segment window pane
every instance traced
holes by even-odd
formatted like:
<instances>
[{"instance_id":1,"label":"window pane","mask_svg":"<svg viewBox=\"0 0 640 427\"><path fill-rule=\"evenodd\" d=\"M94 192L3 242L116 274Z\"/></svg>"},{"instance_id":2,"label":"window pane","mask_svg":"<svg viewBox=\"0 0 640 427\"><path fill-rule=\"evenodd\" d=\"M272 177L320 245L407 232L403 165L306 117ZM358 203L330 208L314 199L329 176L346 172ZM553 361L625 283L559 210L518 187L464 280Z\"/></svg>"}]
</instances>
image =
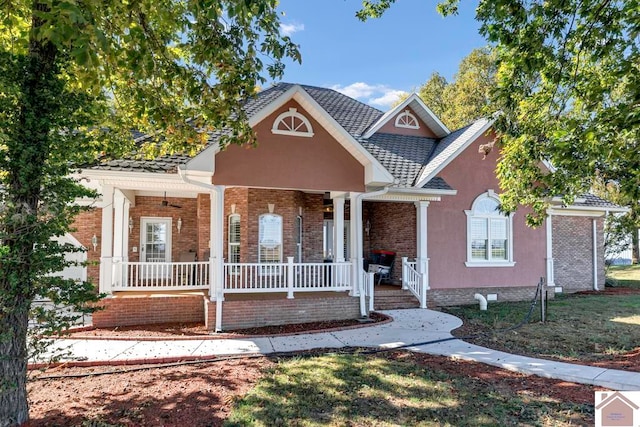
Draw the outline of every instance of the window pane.
<instances>
[{"instance_id":1,"label":"window pane","mask_svg":"<svg viewBox=\"0 0 640 427\"><path fill-rule=\"evenodd\" d=\"M491 239L507 239L507 224L506 219L491 219Z\"/></svg>"},{"instance_id":2,"label":"window pane","mask_svg":"<svg viewBox=\"0 0 640 427\"><path fill-rule=\"evenodd\" d=\"M479 214L499 214L499 203L494 199L486 197L476 203L474 207L474 213Z\"/></svg>"},{"instance_id":3,"label":"window pane","mask_svg":"<svg viewBox=\"0 0 640 427\"><path fill-rule=\"evenodd\" d=\"M269 214L260 215L259 224L259 252L260 256L259 262L264 263L276 263L281 262L282 227L282 219L279 215Z\"/></svg>"},{"instance_id":4,"label":"window pane","mask_svg":"<svg viewBox=\"0 0 640 427\"><path fill-rule=\"evenodd\" d=\"M240 243L240 215L234 215L229 217L229 243Z\"/></svg>"},{"instance_id":5,"label":"window pane","mask_svg":"<svg viewBox=\"0 0 640 427\"><path fill-rule=\"evenodd\" d=\"M491 242L491 255L493 260L507 260L507 239L493 239Z\"/></svg>"},{"instance_id":6,"label":"window pane","mask_svg":"<svg viewBox=\"0 0 640 427\"><path fill-rule=\"evenodd\" d=\"M482 240L487 239L488 235L487 225L487 219L479 218L473 218L471 221L471 240Z\"/></svg>"},{"instance_id":7,"label":"window pane","mask_svg":"<svg viewBox=\"0 0 640 427\"><path fill-rule=\"evenodd\" d=\"M477 260L487 260L487 240L472 240L471 245L471 255L472 259Z\"/></svg>"}]
</instances>

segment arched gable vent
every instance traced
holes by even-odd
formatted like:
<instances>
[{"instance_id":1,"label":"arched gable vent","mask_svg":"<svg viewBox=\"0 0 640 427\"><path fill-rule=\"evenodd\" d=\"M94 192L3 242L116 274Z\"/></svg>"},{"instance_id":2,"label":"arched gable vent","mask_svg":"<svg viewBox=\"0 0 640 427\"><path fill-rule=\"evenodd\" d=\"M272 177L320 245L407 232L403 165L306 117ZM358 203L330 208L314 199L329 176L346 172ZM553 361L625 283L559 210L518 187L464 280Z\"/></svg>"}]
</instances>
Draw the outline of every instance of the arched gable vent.
<instances>
[{"instance_id":1,"label":"arched gable vent","mask_svg":"<svg viewBox=\"0 0 640 427\"><path fill-rule=\"evenodd\" d=\"M285 135L305 137L312 137L314 134L311 124L305 116L298 112L296 108L289 108L289 110L279 115L274 121L272 129L272 133L276 134Z\"/></svg>"},{"instance_id":2,"label":"arched gable vent","mask_svg":"<svg viewBox=\"0 0 640 427\"><path fill-rule=\"evenodd\" d=\"M419 123L415 115L412 114L409 110L405 110L396 117L395 123L395 127L404 128L415 129L419 129Z\"/></svg>"}]
</instances>

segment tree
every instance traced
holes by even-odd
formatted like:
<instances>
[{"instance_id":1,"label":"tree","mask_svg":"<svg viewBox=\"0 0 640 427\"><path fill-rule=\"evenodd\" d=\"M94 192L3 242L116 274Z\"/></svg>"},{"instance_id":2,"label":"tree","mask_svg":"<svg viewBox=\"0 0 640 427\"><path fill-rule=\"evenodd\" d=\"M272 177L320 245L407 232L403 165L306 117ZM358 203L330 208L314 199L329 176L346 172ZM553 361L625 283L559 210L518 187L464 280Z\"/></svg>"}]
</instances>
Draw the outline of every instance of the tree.
<instances>
[{"instance_id":1,"label":"tree","mask_svg":"<svg viewBox=\"0 0 640 427\"><path fill-rule=\"evenodd\" d=\"M300 60L297 46L280 34L276 0L235 0L167 2L103 0L10 0L0 2L0 180L0 215L0 426L20 425L29 419L26 391L27 345L27 324L31 303L36 295L47 296L56 302L82 306L83 301L95 299L93 287L87 283L77 283L50 276L65 265L64 253L68 248L51 240L69 230L72 216L81 209L71 202L92 195L69 177L74 168L99 156L115 155L132 149L130 128L157 135L154 141L138 149L143 152L195 151L206 142L206 131L214 127L230 129L226 142L250 142L255 139L242 109L243 100L252 95L265 72L274 78L282 76L284 57ZM52 313L40 312L49 321Z\"/></svg>"},{"instance_id":2,"label":"tree","mask_svg":"<svg viewBox=\"0 0 640 427\"><path fill-rule=\"evenodd\" d=\"M451 129L457 129L464 126L481 117L495 112L498 108L492 101L491 94L496 88L496 76L495 55L490 48L479 48L474 50L462 60L452 82L447 82L445 78L437 73L432 74L428 81L421 86L418 93L429 108Z\"/></svg>"},{"instance_id":3,"label":"tree","mask_svg":"<svg viewBox=\"0 0 640 427\"><path fill-rule=\"evenodd\" d=\"M535 213L527 218L531 225L541 224L551 197L562 196L568 204L577 195L589 190L597 177L607 182L615 182L637 219L640 209L640 157L638 153L640 137L640 40L639 34L640 8L639 0L535 0L524 2L517 0L481 0L476 11L483 35L496 46L498 70L496 99L502 112L495 124L502 150L498 171L503 192L502 201L504 210L513 210L520 204L531 205ZM357 14L361 19L380 16L395 0L363 1L363 9ZM458 0L446 0L438 6L445 14L457 12ZM554 166L553 171L541 166L542 161L548 161Z\"/></svg>"}]
</instances>

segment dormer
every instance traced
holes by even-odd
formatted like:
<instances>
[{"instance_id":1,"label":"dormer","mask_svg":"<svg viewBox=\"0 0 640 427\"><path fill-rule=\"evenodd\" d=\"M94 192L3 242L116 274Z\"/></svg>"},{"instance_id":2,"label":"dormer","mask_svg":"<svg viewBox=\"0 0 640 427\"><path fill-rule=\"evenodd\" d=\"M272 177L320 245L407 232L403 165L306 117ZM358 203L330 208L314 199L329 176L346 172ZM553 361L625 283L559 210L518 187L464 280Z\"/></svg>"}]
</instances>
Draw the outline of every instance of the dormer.
<instances>
[{"instance_id":1,"label":"dormer","mask_svg":"<svg viewBox=\"0 0 640 427\"><path fill-rule=\"evenodd\" d=\"M384 133L417 136L433 138L441 138L451 133L448 129L440 120L424 103L415 92L403 102L386 113L366 131L363 137L368 138L377 132Z\"/></svg>"}]
</instances>

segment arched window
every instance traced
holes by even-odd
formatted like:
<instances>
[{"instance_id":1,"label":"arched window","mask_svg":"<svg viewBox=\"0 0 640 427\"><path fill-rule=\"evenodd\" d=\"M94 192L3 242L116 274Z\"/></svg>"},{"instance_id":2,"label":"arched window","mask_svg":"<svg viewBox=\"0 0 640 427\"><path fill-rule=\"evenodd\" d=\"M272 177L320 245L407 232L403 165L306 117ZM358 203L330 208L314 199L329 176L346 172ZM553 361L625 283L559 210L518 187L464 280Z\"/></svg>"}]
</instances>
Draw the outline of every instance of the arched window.
<instances>
[{"instance_id":1,"label":"arched window","mask_svg":"<svg viewBox=\"0 0 640 427\"><path fill-rule=\"evenodd\" d=\"M500 201L498 196L490 189L487 193L483 193L474 200L471 210L465 211L467 218L467 258L466 267L492 267L511 266L515 265L513 258L513 245L512 226L513 214L505 215L500 211Z\"/></svg>"},{"instance_id":2,"label":"arched window","mask_svg":"<svg viewBox=\"0 0 640 427\"><path fill-rule=\"evenodd\" d=\"M230 263L240 263L240 243L241 235L240 228L241 230L240 220L241 218L239 214L231 214L228 218L228 259Z\"/></svg>"},{"instance_id":3,"label":"arched window","mask_svg":"<svg viewBox=\"0 0 640 427\"><path fill-rule=\"evenodd\" d=\"M289 110L279 115L273 123L272 133L276 134L285 135L307 137L312 137L314 134L310 121L303 115L298 112L296 108L289 108Z\"/></svg>"},{"instance_id":4,"label":"arched window","mask_svg":"<svg viewBox=\"0 0 640 427\"><path fill-rule=\"evenodd\" d=\"M282 263L282 217L279 215L269 213L260 215L259 220L259 263Z\"/></svg>"},{"instance_id":5,"label":"arched window","mask_svg":"<svg viewBox=\"0 0 640 427\"><path fill-rule=\"evenodd\" d=\"M404 128L415 129L419 129L419 123L417 119L409 110L405 110L405 111L399 114L396 118L395 123L395 127Z\"/></svg>"}]
</instances>

